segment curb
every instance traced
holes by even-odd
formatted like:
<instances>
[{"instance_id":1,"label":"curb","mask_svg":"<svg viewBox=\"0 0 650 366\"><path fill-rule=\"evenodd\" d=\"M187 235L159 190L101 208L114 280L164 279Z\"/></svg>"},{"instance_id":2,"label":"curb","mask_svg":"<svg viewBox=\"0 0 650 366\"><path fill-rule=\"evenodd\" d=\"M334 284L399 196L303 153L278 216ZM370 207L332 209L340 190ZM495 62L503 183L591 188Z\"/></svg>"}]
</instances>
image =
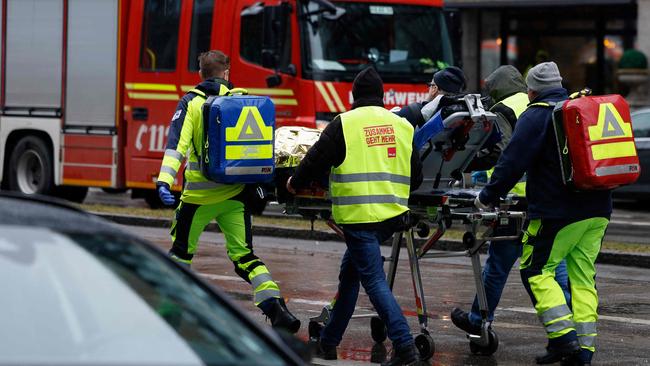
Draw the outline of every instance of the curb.
<instances>
[{"instance_id":1,"label":"curb","mask_svg":"<svg viewBox=\"0 0 650 366\"><path fill-rule=\"evenodd\" d=\"M339 236L333 233L316 230L293 229L289 228L253 225L253 235L291 238L295 239L325 241L333 241L344 242ZM650 268L650 254L622 252L614 251L601 251L596 262L602 264L607 264L625 266L631 266L645 268ZM90 213L107 220L119 224L125 225L167 228L171 227L171 220L166 218L161 218L137 216L92 212ZM449 251L460 251L464 250L462 242L455 240L439 240L434 249ZM216 232L220 232L218 225L211 223L206 227L206 231ZM416 238L416 242L421 242L424 240ZM485 253L487 249L483 249L480 253Z\"/></svg>"}]
</instances>

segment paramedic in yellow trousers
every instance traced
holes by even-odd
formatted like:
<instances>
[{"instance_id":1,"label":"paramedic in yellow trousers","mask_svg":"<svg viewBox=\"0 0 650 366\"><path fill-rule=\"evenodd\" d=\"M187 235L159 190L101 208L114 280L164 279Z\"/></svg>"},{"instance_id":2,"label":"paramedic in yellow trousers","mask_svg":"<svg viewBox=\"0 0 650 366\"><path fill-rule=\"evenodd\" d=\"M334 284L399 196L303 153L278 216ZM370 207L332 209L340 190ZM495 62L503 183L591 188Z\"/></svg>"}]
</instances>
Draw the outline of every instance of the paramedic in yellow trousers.
<instances>
[{"instance_id":1,"label":"paramedic in yellow trousers","mask_svg":"<svg viewBox=\"0 0 650 366\"><path fill-rule=\"evenodd\" d=\"M335 117L309 151L287 183L287 190L294 194L296 189L309 186L311 181L319 182L329 173L332 214L335 221L343 230L347 248L340 267L338 297L333 307L329 320L321 332L316 356L331 360L337 359L336 349L354 311L361 283L378 314L386 326L388 335L393 343L393 357L385 365L412 365L419 362L419 355L406 320L387 283L379 245L398 231L404 230L408 215L408 199L411 191L421 185L422 175L419 154L413 147L414 128L409 122L385 109L383 102L383 82L373 67L360 72L355 78L352 89L354 101L351 110Z\"/></svg>"},{"instance_id":2,"label":"paramedic in yellow trousers","mask_svg":"<svg viewBox=\"0 0 650 366\"><path fill-rule=\"evenodd\" d=\"M492 173L494 165L510 140L518 118L526 109L529 102L525 80L516 68L511 65L503 65L498 68L485 79L485 88L494 103L489 110L496 114L498 129L492 132L501 134L501 138L499 142L483 148L471 162L466 170L473 170L472 177L473 185L479 181L486 183ZM490 242L488 249L488 255L483 268L482 277L484 285L488 310L486 319L491 327L494 318L494 314L499 302L510 272L516 261L521 256L522 248L521 239L513 239L496 242ZM452 309L451 318L454 325L470 334L481 335L482 317L477 296L476 295L470 312L466 312L459 308ZM568 287L568 275L566 269L566 262L562 261L556 269L555 279L560 284L567 300L570 301L570 291ZM495 228L495 236L518 236L521 230L514 221L505 226L499 226ZM526 184L524 175L523 181L518 182L509 193L525 199ZM526 210L526 204L520 202L514 210Z\"/></svg>"},{"instance_id":3,"label":"paramedic in yellow trousers","mask_svg":"<svg viewBox=\"0 0 650 366\"><path fill-rule=\"evenodd\" d=\"M526 81L530 103L518 120L512 137L497 163L489 183L480 193L475 202L477 208L484 209L506 195L523 175L527 172L528 217L530 221L523 238L523 251L520 261L520 271L523 283L530 296L549 339L546 354L536 358L537 364L548 364L562 361L562 365L590 365L595 349L598 297L595 285L595 262L612 212L611 191L572 191L562 182L560 160L554 136L552 117L553 104L568 99L567 91L562 86L558 68L554 62L544 62L530 69ZM571 294L571 307L567 304L562 290L555 277L555 269L564 258L566 260Z\"/></svg>"},{"instance_id":4,"label":"paramedic in yellow trousers","mask_svg":"<svg viewBox=\"0 0 650 366\"><path fill-rule=\"evenodd\" d=\"M247 207L254 193L248 191L244 184L221 184L209 180L201 173L196 146L202 144L203 124L202 107L209 95L225 95L232 86L228 80L230 63L229 58L220 51L214 50L202 53L199 57L200 75L203 81L190 91L179 101L177 109L172 118L167 145L157 182L159 196L164 204L173 205L175 200L170 190L178 171L187 156L187 162L184 174L185 182L180 203L176 209L171 231L173 245L169 253L174 260L189 266L198 246L199 237L210 222L215 218L225 238L227 253L234 264L236 273L246 281L252 285L254 302L270 319L273 326L285 329L294 333L300 328L300 321L291 314L286 307L278 286L273 280L266 265L253 253L251 229L251 215Z\"/></svg>"}]
</instances>

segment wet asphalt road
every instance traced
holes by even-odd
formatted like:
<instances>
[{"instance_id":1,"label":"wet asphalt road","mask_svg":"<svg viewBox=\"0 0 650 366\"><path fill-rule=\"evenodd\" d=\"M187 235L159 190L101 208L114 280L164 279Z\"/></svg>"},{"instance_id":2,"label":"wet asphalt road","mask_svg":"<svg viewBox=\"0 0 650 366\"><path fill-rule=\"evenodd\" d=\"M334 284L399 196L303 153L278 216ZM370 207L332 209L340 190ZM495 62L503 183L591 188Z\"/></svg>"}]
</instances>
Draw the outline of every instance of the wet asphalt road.
<instances>
[{"instance_id":1,"label":"wet asphalt road","mask_svg":"<svg viewBox=\"0 0 650 366\"><path fill-rule=\"evenodd\" d=\"M469 308L475 291L469 258L423 259L421 266L426 301L430 318L429 327L436 344L436 353L431 361L431 365L534 365L534 355L542 352L546 342L544 330L539 323L526 293L521 284L518 269L513 269L498 309L494 326L500 341L499 349L492 357L471 356L465 334L454 327L449 318L449 311L455 307ZM598 326L599 335L594 365L650 365L650 269L605 265L599 265L597 283L601 301L599 309L600 319ZM299 240L265 237L255 237L256 255L263 259L280 285L289 307L303 322L299 336L307 340L307 324L309 318L318 314L336 291L338 267L344 248L343 243ZM234 273L232 264L226 257L223 238L220 234L208 232L202 236L199 251L192 268L216 286L223 289L254 318L264 324L264 317L253 305L250 287ZM315 359L313 363L331 365L368 364L373 343L371 338L368 318L351 321L339 350L339 361L327 362ZM413 331L418 330L411 280L405 257L400 262L395 288L395 293ZM171 244L166 229L124 226L124 228L156 244L166 251ZM363 290L359 299L357 313L368 312L371 306ZM386 256L389 248L383 247Z\"/></svg>"}]
</instances>

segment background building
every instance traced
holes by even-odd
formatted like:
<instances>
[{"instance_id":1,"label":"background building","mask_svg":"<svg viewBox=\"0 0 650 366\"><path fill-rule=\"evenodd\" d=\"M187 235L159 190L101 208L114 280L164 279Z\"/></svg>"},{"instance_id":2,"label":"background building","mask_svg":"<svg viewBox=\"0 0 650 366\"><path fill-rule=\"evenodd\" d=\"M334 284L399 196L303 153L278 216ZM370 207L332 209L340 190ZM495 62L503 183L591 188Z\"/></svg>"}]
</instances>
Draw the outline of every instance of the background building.
<instances>
[{"instance_id":1,"label":"background building","mask_svg":"<svg viewBox=\"0 0 650 366\"><path fill-rule=\"evenodd\" d=\"M468 89L475 90L481 88L483 79L500 64L514 64L523 74L534 64L548 59L557 62L564 79L565 87L572 91L588 86L598 93L619 92L621 87L616 78L617 64L624 50L635 48L650 56L650 0L446 0L445 5L448 9L457 11L456 21L462 29L460 54L459 58L468 77Z\"/></svg>"}]
</instances>

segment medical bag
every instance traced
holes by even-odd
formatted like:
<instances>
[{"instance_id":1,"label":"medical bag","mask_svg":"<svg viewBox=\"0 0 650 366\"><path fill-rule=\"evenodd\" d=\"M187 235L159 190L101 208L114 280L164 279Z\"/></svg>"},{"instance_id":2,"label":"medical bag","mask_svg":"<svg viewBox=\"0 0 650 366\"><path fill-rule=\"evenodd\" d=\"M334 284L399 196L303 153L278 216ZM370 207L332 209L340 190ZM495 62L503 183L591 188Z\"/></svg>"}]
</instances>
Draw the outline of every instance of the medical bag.
<instances>
[{"instance_id":1,"label":"medical bag","mask_svg":"<svg viewBox=\"0 0 650 366\"><path fill-rule=\"evenodd\" d=\"M275 106L270 98L262 96L248 96L246 91L242 89L234 89L227 95L209 97L203 106L203 142L200 160L201 171L208 179L220 183L263 183L272 182L275 168L274 153Z\"/></svg>"},{"instance_id":2,"label":"medical bag","mask_svg":"<svg viewBox=\"0 0 650 366\"><path fill-rule=\"evenodd\" d=\"M572 95L572 99L555 104L553 112L553 124L561 166L562 179L565 185L577 190L606 190L633 183L637 180L640 174L640 167L632 129L629 106L621 95L588 96L589 90Z\"/></svg>"}]
</instances>

